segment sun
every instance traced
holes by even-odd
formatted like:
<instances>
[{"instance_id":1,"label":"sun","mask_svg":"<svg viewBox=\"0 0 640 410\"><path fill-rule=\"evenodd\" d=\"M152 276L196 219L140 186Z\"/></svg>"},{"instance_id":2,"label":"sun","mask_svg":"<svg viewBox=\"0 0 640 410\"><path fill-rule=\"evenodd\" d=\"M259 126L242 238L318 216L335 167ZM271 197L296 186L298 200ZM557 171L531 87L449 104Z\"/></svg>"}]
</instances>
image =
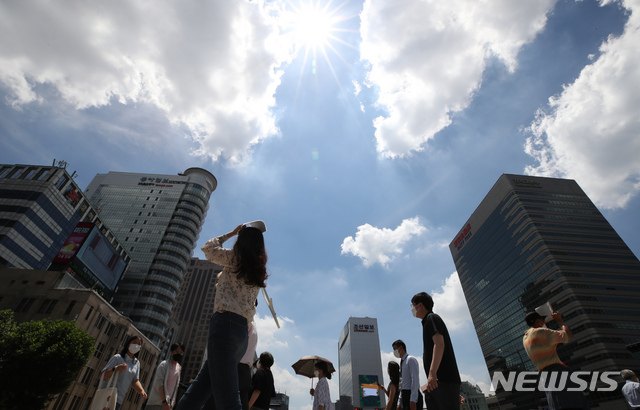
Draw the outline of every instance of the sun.
<instances>
[{"instance_id":1,"label":"sun","mask_svg":"<svg viewBox=\"0 0 640 410\"><path fill-rule=\"evenodd\" d=\"M323 69L327 67L337 81L334 64L336 58L348 65L342 53L348 49L357 50L356 46L349 42L359 30L354 26L355 18L359 16L354 10L348 9L349 0L303 0L283 0L282 6L276 14L283 43L294 59L300 58L302 62L301 67L301 77L310 68L313 75L317 74L320 67L318 59L324 59Z\"/></svg>"},{"instance_id":2,"label":"sun","mask_svg":"<svg viewBox=\"0 0 640 410\"><path fill-rule=\"evenodd\" d=\"M346 17L339 12L343 5L334 6L330 0L302 0L296 5L288 3L291 8L288 14L288 31L297 49L305 48L307 52L311 50L315 51L319 49L323 50L328 47L331 47L331 43L335 41L341 41L337 33L342 30L339 25Z\"/></svg>"},{"instance_id":3,"label":"sun","mask_svg":"<svg viewBox=\"0 0 640 410\"><path fill-rule=\"evenodd\" d=\"M326 9L321 9L318 5L306 4L295 13L295 19L293 25L293 33L296 43L300 46L308 47L314 49L320 47L325 47L329 41L335 28L332 17Z\"/></svg>"}]
</instances>

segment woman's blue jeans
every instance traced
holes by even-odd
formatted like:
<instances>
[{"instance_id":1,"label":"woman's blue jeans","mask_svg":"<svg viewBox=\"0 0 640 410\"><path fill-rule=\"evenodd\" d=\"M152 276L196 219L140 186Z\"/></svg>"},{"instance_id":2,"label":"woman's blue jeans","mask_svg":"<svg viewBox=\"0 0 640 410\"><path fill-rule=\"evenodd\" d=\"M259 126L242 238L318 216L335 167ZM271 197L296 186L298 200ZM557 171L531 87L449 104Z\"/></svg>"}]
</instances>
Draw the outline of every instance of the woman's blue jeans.
<instances>
[{"instance_id":1,"label":"woman's blue jeans","mask_svg":"<svg viewBox=\"0 0 640 410\"><path fill-rule=\"evenodd\" d=\"M245 352L248 344L248 327L246 318L231 312L218 312L211 316L207 348L207 359L200 371L181 399L175 410L187 410L200 409L212 394L218 410L242 410L239 392L238 373L237 366Z\"/></svg>"}]
</instances>

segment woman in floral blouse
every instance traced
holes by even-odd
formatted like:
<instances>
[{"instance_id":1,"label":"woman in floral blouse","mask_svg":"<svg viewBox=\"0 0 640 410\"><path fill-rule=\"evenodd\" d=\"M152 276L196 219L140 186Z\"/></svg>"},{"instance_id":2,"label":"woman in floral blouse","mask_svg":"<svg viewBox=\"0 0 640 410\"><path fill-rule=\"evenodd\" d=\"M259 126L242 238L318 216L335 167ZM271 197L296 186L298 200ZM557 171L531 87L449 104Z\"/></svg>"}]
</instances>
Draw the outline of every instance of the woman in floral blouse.
<instances>
[{"instance_id":1,"label":"woman in floral blouse","mask_svg":"<svg viewBox=\"0 0 640 410\"><path fill-rule=\"evenodd\" d=\"M328 370L326 362L318 361L315 365L315 376L319 378L316 388L310 390L310 394L314 397L312 410L334 410L334 406L331 400L329 388L327 379L331 379L331 374Z\"/></svg>"},{"instance_id":2,"label":"woman in floral blouse","mask_svg":"<svg viewBox=\"0 0 640 410\"><path fill-rule=\"evenodd\" d=\"M242 410L239 392L237 366L246 350L248 342L248 325L253 319L256 309L256 298L261 287L265 287L267 277L266 266L267 258L262 231L256 228L240 225L230 232L210 240L201 248L208 260L224 267L218 278L213 316L211 316L207 348L208 357L195 380L191 384L175 410L189 410L201 408L212 394L217 408L223 410ZM221 244L236 234L238 237L232 249L224 249Z\"/></svg>"}]
</instances>

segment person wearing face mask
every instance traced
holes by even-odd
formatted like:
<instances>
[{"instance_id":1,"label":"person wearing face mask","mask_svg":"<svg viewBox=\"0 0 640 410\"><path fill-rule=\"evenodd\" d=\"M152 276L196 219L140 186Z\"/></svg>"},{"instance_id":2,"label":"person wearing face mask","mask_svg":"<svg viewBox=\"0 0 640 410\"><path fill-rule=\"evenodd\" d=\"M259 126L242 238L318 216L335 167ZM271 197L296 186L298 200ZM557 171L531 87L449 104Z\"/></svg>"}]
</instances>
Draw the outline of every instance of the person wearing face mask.
<instances>
[{"instance_id":1,"label":"person wearing face mask","mask_svg":"<svg viewBox=\"0 0 640 410\"><path fill-rule=\"evenodd\" d=\"M564 323L560 313L554 311L551 315L562 330L554 330L546 327L544 317L534 311L528 313L525 317L525 321L530 328L525 333L523 340L524 347L528 355L539 371L541 377L545 376L547 380L552 380L552 373L571 373L570 368L561 361L556 351L557 345L561 343L566 343L574 337L571 331ZM568 374L565 389L545 389L549 410L566 409L590 409L588 402L576 383L572 382ZM557 380L561 380L562 375L556 374ZM568 389L576 389L571 391Z\"/></svg>"},{"instance_id":2,"label":"person wearing face mask","mask_svg":"<svg viewBox=\"0 0 640 410\"><path fill-rule=\"evenodd\" d=\"M116 386L117 388L117 397L116 410L119 410L130 387L141 395L144 400L148 397L139 380L140 372L140 363L137 358L142 346L142 339L135 335L128 338L126 343L124 344L122 352L113 356L107 363L102 371L103 389L110 381L109 379L115 372L119 372Z\"/></svg>"},{"instance_id":3,"label":"person wearing face mask","mask_svg":"<svg viewBox=\"0 0 640 410\"><path fill-rule=\"evenodd\" d=\"M334 410L334 406L331 400L329 387L327 379L331 379L331 374L328 370L327 362L322 361L315 362L315 368L314 375L319 379L315 389L310 389L310 394L314 397L312 410Z\"/></svg>"},{"instance_id":4,"label":"person wearing face mask","mask_svg":"<svg viewBox=\"0 0 640 410\"><path fill-rule=\"evenodd\" d=\"M181 363L184 353L184 345L181 343L175 343L171 345L171 355L169 359L161 362L157 367L153 382L153 386L150 393L146 408L148 410L170 410L174 407L177 396L178 387L180 382L181 367Z\"/></svg>"},{"instance_id":5,"label":"person wearing face mask","mask_svg":"<svg viewBox=\"0 0 640 410\"><path fill-rule=\"evenodd\" d=\"M423 361L425 372L427 376L427 383L421 388L425 395L425 402L429 410L460 409L460 394L461 380L453 347L447 328L441 317L432 311L434 303L430 295L424 292L420 292L411 298L411 310L414 317L421 319L423 330Z\"/></svg>"},{"instance_id":6,"label":"person wearing face mask","mask_svg":"<svg viewBox=\"0 0 640 410\"><path fill-rule=\"evenodd\" d=\"M257 364L258 369L252 378L252 391L250 395L249 406L250 410L268 410L270 407L270 401L275 395L274 379L270 368L274 363L274 357L268 352L262 352Z\"/></svg>"},{"instance_id":7,"label":"person wearing face mask","mask_svg":"<svg viewBox=\"0 0 640 410\"><path fill-rule=\"evenodd\" d=\"M417 359L406 352L406 344L400 339L392 343L393 353L395 357L401 359L400 370L400 399L398 403L398 408L405 410L419 410L423 408L423 398L420 392L419 373L419 365Z\"/></svg>"}]
</instances>

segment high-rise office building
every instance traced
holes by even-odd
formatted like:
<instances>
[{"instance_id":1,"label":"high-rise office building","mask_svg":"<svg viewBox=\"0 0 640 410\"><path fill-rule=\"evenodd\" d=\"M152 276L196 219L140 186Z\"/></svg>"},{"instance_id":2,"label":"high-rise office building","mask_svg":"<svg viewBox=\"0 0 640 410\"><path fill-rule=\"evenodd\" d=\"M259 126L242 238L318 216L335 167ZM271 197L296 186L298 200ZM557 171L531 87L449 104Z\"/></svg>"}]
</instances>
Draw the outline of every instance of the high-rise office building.
<instances>
[{"instance_id":1,"label":"high-rise office building","mask_svg":"<svg viewBox=\"0 0 640 410\"><path fill-rule=\"evenodd\" d=\"M52 166L30 165L0 165L0 266L28 269L46 270L56 257L67 240L79 223L87 223L91 226L96 226L126 263L129 257L107 226L105 226L84 196L71 175L66 170L67 162L55 160Z\"/></svg>"},{"instance_id":2,"label":"high-rise office building","mask_svg":"<svg viewBox=\"0 0 640 410\"><path fill-rule=\"evenodd\" d=\"M384 409L386 405L384 393L380 393L375 385L376 382L384 384L382 369L377 319L368 317L362 318L350 317L341 333L338 346L339 364L339 381L340 409Z\"/></svg>"},{"instance_id":3,"label":"high-rise office building","mask_svg":"<svg viewBox=\"0 0 640 410\"><path fill-rule=\"evenodd\" d=\"M623 368L640 368L640 356L626 347L640 340L640 318L638 314L640 282L640 262L574 180L511 175L501 176L449 246L451 251L490 375L496 372L521 371L537 371L523 348L522 339L528 327L524 321L525 314L548 301L561 315L575 336L569 343L559 345L558 352L562 361L575 370L590 371L618 371ZM509 393L499 389L497 393L501 409L521 409L536 408L544 398L544 393ZM626 408L619 391L609 392L598 391L587 394L592 408Z\"/></svg>"},{"instance_id":4,"label":"high-rise office building","mask_svg":"<svg viewBox=\"0 0 640 410\"><path fill-rule=\"evenodd\" d=\"M217 181L211 173L201 168L189 168L183 173L176 175L165 175L113 172L97 175L84 192L102 218L120 239L132 259L115 295L113 305L132 319L136 327L145 333L149 339L160 346L165 338L170 316L182 279L184 271L190 259L206 215L210 196L217 186Z\"/></svg>"},{"instance_id":5,"label":"high-rise office building","mask_svg":"<svg viewBox=\"0 0 640 410\"><path fill-rule=\"evenodd\" d=\"M217 275L222 271L222 267L208 261L193 257L186 269L175 307L173 311L173 318L179 324L180 329L173 341L185 344L185 353L182 365L182 379L187 383L197 375L202 365L207 346L209 321L213 313L217 279Z\"/></svg>"}]
</instances>

